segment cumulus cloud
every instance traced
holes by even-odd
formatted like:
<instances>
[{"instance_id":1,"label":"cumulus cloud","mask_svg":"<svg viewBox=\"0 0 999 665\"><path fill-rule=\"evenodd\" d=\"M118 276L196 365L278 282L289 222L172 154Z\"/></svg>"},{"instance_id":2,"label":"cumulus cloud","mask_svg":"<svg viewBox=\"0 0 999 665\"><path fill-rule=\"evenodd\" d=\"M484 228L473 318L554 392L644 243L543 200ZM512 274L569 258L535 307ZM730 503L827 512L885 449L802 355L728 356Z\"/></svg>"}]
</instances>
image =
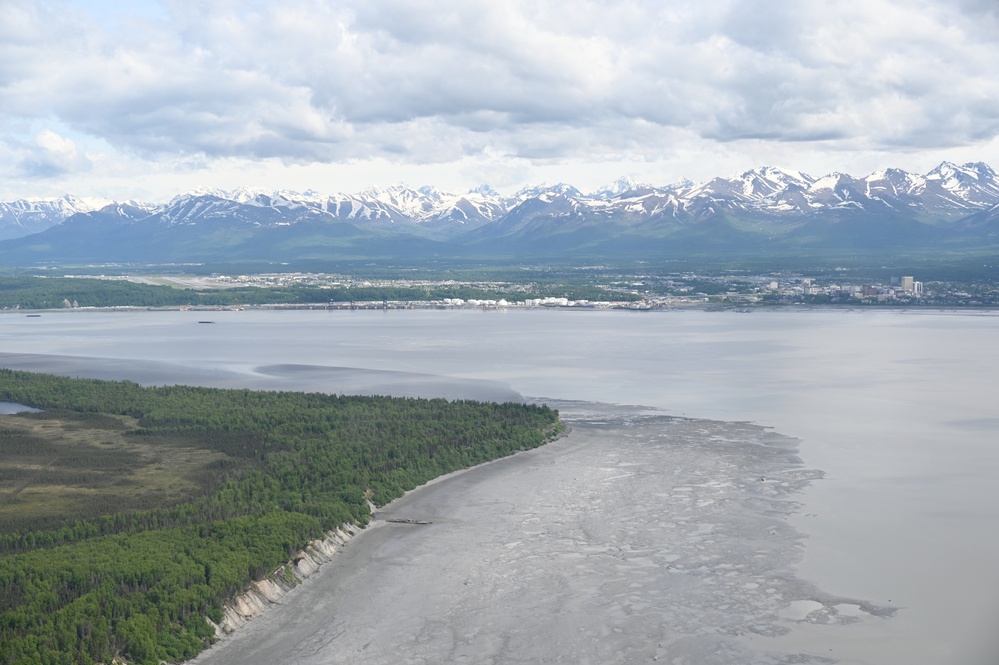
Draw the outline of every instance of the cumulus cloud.
<instances>
[{"instance_id":1,"label":"cumulus cloud","mask_svg":"<svg viewBox=\"0 0 999 665\"><path fill-rule=\"evenodd\" d=\"M42 131L36 136L35 141L22 147L22 156L19 162L19 169L27 175L42 178L51 178L86 170L90 168L91 162L82 152L77 149L75 142L47 129Z\"/></svg>"},{"instance_id":2,"label":"cumulus cloud","mask_svg":"<svg viewBox=\"0 0 999 665\"><path fill-rule=\"evenodd\" d=\"M121 151L151 160L182 157L276 159L291 163L340 163L379 157L409 163L444 163L479 154L484 159L651 159L670 153L669 141L680 134L711 144L753 141L814 144L864 151L953 147L989 141L999 135L999 81L992 73L998 52L992 3L884 0L657 2L649 0L507 0L385 0L381 2L298 0L275 3L230 0L209 3L168 0L159 11L120 15L111 23L75 4L0 0L0 133L16 134L15 126L55 121ZM47 137L23 164L41 175L86 165Z\"/></svg>"}]
</instances>

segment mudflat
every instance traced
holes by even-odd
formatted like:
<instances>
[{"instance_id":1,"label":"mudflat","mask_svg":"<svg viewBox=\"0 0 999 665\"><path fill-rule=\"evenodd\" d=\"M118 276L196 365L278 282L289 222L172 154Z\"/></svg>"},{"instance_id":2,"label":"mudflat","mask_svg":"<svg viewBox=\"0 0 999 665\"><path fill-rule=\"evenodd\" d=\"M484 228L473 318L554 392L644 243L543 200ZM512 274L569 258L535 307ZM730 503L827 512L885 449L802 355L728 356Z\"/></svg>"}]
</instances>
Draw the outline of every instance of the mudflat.
<instances>
[{"instance_id":1,"label":"mudflat","mask_svg":"<svg viewBox=\"0 0 999 665\"><path fill-rule=\"evenodd\" d=\"M199 665L295 663L462 663L556 662L577 663L827 663L835 660L834 646L824 642L796 646L793 653L777 648L777 641L803 624L824 624L832 629L890 620L895 610L858 599L832 597L794 575L803 540L785 518L800 508L794 497L820 473L803 467L793 440L753 424L681 419L616 407L559 404L574 429L568 437L539 449L466 471L418 489L377 513L374 523L313 577L271 610L197 659ZM432 524L400 524L389 519L410 519Z\"/></svg>"}]
</instances>

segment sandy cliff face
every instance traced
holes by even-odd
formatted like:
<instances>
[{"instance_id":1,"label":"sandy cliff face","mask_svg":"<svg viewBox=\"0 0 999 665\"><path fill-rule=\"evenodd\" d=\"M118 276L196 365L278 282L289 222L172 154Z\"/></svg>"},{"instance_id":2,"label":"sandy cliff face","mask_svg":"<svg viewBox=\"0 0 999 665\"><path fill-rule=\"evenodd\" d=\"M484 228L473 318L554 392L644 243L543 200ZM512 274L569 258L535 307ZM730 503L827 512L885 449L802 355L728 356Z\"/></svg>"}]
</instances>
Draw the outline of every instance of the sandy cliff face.
<instances>
[{"instance_id":1,"label":"sandy cliff face","mask_svg":"<svg viewBox=\"0 0 999 665\"><path fill-rule=\"evenodd\" d=\"M293 588L318 571L321 566L328 561L350 540L361 531L359 527L352 525L345 525L336 530L328 532L326 538L313 541L293 559L276 570L268 578L251 583L249 589L238 596L224 608L223 621L215 626L217 636L221 637L230 634L267 610L269 606L277 602Z\"/></svg>"}]
</instances>

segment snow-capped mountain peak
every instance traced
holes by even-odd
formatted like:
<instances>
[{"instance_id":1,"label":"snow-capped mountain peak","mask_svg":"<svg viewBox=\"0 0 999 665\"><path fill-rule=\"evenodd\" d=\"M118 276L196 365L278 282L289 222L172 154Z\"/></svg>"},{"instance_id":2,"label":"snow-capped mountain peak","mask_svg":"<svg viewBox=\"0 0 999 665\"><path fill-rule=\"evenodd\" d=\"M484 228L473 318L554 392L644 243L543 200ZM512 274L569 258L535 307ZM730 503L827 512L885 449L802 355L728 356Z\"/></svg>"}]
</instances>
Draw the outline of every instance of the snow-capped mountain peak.
<instances>
[{"instance_id":1,"label":"snow-capped mountain peak","mask_svg":"<svg viewBox=\"0 0 999 665\"><path fill-rule=\"evenodd\" d=\"M903 170L895 168L890 168L875 172L865 178L868 194L873 197L883 198L893 198L909 196L917 196L925 190L927 180L925 176L909 173Z\"/></svg>"},{"instance_id":2,"label":"snow-capped mountain peak","mask_svg":"<svg viewBox=\"0 0 999 665\"><path fill-rule=\"evenodd\" d=\"M536 198L545 195L558 195L573 198L583 198L583 194L574 186L564 183L559 183L552 185L546 183L536 186L528 187L524 188L517 192L516 198L522 201L531 198Z\"/></svg>"},{"instance_id":3,"label":"snow-capped mountain peak","mask_svg":"<svg viewBox=\"0 0 999 665\"><path fill-rule=\"evenodd\" d=\"M787 170L771 166L765 166L748 171L738 176L743 185L743 192L746 196L753 197L768 196L785 190L791 187L806 188L815 180L800 172Z\"/></svg>"},{"instance_id":4,"label":"snow-capped mountain peak","mask_svg":"<svg viewBox=\"0 0 999 665\"><path fill-rule=\"evenodd\" d=\"M961 201L974 204L984 204L999 196L999 180L994 170L986 164L981 162L969 162L959 166L950 162L944 161L926 175L926 180L936 184Z\"/></svg>"},{"instance_id":5,"label":"snow-capped mountain peak","mask_svg":"<svg viewBox=\"0 0 999 665\"><path fill-rule=\"evenodd\" d=\"M112 204L111 200L95 197L80 197L68 194L57 198L23 199L7 202L0 202L0 239L13 238L35 233L60 223L78 213L90 213Z\"/></svg>"},{"instance_id":6,"label":"snow-capped mountain peak","mask_svg":"<svg viewBox=\"0 0 999 665\"><path fill-rule=\"evenodd\" d=\"M652 185L637 180L629 176L625 176L600 188L590 195L594 198L613 198L627 193L645 189L651 189Z\"/></svg>"},{"instance_id":7,"label":"snow-capped mountain peak","mask_svg":"<svg viewBox=\"0 0 999 665\"><path fill-rule=\"evenodd\" d=\"M484 184L463 194L452 194L430 185L414 189L403 184L382 188L370 188L354 194L285 190L271 191L248 187L226 190L209 187L198 187L162 205L126 201L105 213L123 219L157 221L169 225L220 224L258 226L289 226L302 221L339 221L376 228L421 227L420 231L446 238L500 220L518 210L517 216L547 214L578 219L597 216L603 219L631 220L668 218L673 223L695 222L720 214L732 219L747 215L758 221L811 219L834 210L838 216L863 212L901 214L952 222L999 204L999 175L985 163L942 163L924 176L891 167L860 178L836 171L816 179L799 171L764 165L727 178L718 177L698 184L684 179L665 186L653 186L625 176L587 195L566 182L526 187L507 197ZM114 202L67 196L55 199L0 203L0 239L18 237L47 229L79 213L91 213Z\"/></svg>"},{"instance_id":8,"label":"snow-capped mountain peak","mask_svg":"<svg viewBox=\"0 0 999 665\"><path fill-rule=\"evenodd\" d=\"M837 172L833 172L819 178L812 182L809 188L812 191L831 190L835 190L847 184L853 180L852 176Z\"/></svg>"},{"instance_id":9,"label":"snow-capped mountain peak","mask_svg":"<svg viewBox=\"0 0 999 665\"><path fill-rule=\"evenodd\" d=\"M950 162L944 161L927 174L927 178L933 180L956 180L960 181L973 180L984 180L996 178L996 174L990 166L982 162L969 162L959 166Z\"/></svg>"}]
</instances>

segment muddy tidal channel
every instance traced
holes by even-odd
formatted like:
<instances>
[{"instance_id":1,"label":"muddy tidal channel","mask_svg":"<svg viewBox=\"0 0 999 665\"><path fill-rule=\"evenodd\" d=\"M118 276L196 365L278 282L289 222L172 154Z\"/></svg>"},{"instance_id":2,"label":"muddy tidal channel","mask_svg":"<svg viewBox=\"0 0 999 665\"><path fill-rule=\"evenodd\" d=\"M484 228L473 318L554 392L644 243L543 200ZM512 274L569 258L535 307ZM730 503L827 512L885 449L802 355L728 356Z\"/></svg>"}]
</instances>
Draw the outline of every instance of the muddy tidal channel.
<instances>
[{"instance_id":1,"label":"muddy tidal channel","mask_svg":"<svg viewBox=\"0 0 999 665\"><path fill-rule=\"evenodd\" d=\"M891 621L892 610L857 599L831 597L794 576L803 541L786 519L800 508L795 496L821 475L801 466L795 441L753 424L677 419L651 412L576 403L554 403L573 428L570 436L540 449L461 473L419 489L376 514L375 522L318 573L249 625L199 657L198 664L457 663L668 663L676 665L838 663L835 639L813 642L794 640L795 652L781 651L782 638L805 624L827 624L826 636L864 622ZM430 525L389 522L389 518L429 521Z\"/></svg>"}]
</instances>

